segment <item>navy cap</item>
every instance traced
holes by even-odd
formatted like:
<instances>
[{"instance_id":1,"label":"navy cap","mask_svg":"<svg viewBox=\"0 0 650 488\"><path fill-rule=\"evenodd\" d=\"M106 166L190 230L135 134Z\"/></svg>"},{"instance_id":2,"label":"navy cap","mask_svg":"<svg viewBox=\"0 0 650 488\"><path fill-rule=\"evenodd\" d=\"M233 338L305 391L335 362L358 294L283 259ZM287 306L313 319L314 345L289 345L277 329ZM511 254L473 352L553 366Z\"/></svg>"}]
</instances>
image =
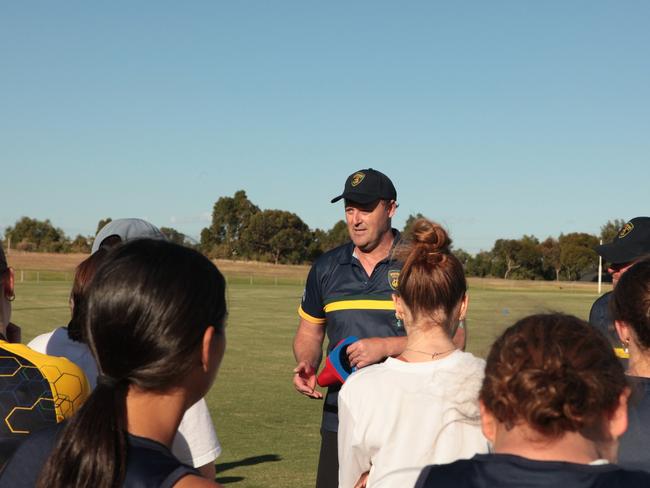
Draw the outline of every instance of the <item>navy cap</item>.
<instances>
[{"instance_id":1,"label":"navy cap","mask_svg":"<svg viewBox=\"0 0 650 488\"><path fill-rule=\"evenodd\" d=\"M632 219L622 227L614 240L610 243L597 246L596 251L600 255L608 262L614 264L626 263L631 262L650 254L650 217L637 217Z\"/></svg>"},{"instance_id":2,"label":"navy cap","mask_svg":"<svg viewBox=\"0 0 650 488\"><path fill-rule=\"evenodd\" d=\"M392 182L387 176L380 172L371 168L360 170L354 173L347 178L344 188L344 192L340 195L332 199L330 203L334 203L343 198L359 204L366 204L371 203L377 200L396 200L397 196L395 188Z\"/></svg>"}]
</instances>

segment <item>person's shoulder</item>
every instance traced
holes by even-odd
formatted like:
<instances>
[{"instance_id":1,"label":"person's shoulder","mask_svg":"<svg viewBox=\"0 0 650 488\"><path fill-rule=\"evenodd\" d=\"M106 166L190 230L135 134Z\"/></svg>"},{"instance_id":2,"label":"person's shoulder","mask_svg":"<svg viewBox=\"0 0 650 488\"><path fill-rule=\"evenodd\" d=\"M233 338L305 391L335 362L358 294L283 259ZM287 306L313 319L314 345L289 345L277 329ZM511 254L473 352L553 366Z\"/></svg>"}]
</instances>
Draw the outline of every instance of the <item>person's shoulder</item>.
<instances>
[{"instance_id":1,"label":"person's shoulder","mask_svg":"<svg viewBox=\"0 0 650 488\"><path fill-rule=\"evenodd\" d=\"M354 246L352 242L350 241L346 243L329 250L325 252L314 261L312 265L313 268L325 268L330 266L333 264L337 264L343 262L347 262L351 260Z\"/></svg>"},{"instance_id":2,"label":"person's shoulder","mask_svg":"<svg viewBox=\"0 0 650 488\"><path fill-rule=\"evenodd\" d=\"M597 310L608 307L610 299L611 299L612 293L613 292L609 291L602 295L597 299L593 302L591 309L590 314Z\"/></svg>"},{"instance_id":3,"label":"person's shoulder","mask_svg":"<svg viewBox=\"0 0 650 488\"><path fill-rule=\"evenodd\" d=\"M600 474L600 477L603 481L602 486L624 486L627 488L646 487L650 486L650 473L645 471L624 468L616 465L616 469L612 469Z\"/></svg>"},{"instance_id":4,"label":"person's shoulder","mask_svg":"<svg viewBox=\"0 0 650 488\"><path fill-rule=\"evenodd\" d=\"M54 329L56 330L39 335L30 341L27 346L34 350L38 352L45 353L48 345L55 333L58 329Z\"/></svg>"},{"instance_id":5,"label":"person's shoulder","mask_svg":"<svg viewBox=\"0 0 650 488\"><path fill-rule=\"evenodd\" d=\"M342 386L339 394L345 396L353 394L358 391L364 390L369 387L372 390L371 386L382 379L387 368L385 363L376 363L357 370L350 375Z\"/></svg>"},{"instance_id":6,"label":"person's shoulder","mask_svg":"<svg viewBox=\"0 0 650 488\"><path fill-rule=\"evenodd\" d=\"M448 464L438 465L429 465L422 469L414 488L430 488L434 487L439 488L458 488L468 486L461 481L467 479L469 468L476 462L472 459L463 459Z\"/></svg>"},{"instance_id":7,"label":"person's shoulder","mask_svg":"<svg viewBox=\"0 0 650 488\"><path fill-rule=\"evenodd\" d=\"M459 351L459 361L468 366L474 368L472 369L477 369L484 370L486 363L484 359L480 358L469 352L463 351Z\"/></svg>"}]
</instances>

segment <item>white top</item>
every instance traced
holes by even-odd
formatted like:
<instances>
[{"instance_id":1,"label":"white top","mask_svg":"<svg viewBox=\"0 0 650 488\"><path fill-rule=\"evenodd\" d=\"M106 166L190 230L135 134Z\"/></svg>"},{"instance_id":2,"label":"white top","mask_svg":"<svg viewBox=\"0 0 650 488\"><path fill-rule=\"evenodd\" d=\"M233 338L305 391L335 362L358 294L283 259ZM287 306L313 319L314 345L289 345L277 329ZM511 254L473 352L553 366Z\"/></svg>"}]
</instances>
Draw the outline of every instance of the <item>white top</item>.
<instances>
[{"instance_id":1,"label":"white top","mask_svg":"<svg viewBox=\"0 0 650 488\"><path fill-rule=\"evenodd\" d=\"M338 396L339 420L338 440L339 488L352 488L362 473L370 470L367 487L389 486L381 482L390 473L391 486L414 486L420 471L425 465L446 463L488 452L488 444L481 432L478 403L478 395L484 375L485 362L469 353L456 351L445 358L429 362L409 363L390 357L383 363L364 368L351 375L344 384Z\"/></svg>"},{"instance_id":2,"label":"white top","mask_svg":"<svg viewBox=\"0 0 650 488\"><path fill-rule=\"evenodd\" d=\"M214 462L221 453L221 447L205 400L202 399L186 411L172 445L172 453L183 463L198 467ZM34 350L48 355L65 357L79 366L85 373L92 388L96 386L98 371L96 363L89 349L85 344L69 339L66 327L60 327L49 333L40 335L29 342L28 346Z\"/></svg>"}]
</instances>

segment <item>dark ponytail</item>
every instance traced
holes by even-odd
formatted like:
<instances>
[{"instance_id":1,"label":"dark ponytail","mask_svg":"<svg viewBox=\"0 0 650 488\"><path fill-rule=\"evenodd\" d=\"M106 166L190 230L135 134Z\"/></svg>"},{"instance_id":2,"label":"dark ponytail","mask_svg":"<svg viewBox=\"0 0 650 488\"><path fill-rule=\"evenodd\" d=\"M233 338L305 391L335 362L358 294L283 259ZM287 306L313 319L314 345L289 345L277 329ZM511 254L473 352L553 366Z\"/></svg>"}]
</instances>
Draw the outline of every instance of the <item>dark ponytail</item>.
<instances>
[{"instance_id":1,"label":"dark ponytail","mask_svg":"<svg viewBox=\"0 0 650 488\"><path fill-rule=\"evenodd\" d=\"M54 451L48 460L39 478L38 488L63 488L71 486L90 488L111 488L123 485L126 469L127 444L126 431L126 396L130 386L146 391L161 392L181 383L198 363L202 338L207 326L214 326L218 336L222 336L226 312L224 278L214 265L198 252L165 241L141 239L125 244L111 251L97 271L88 291L85 307L85 336L97 362L100 373L97 386L84 405L65 427Z\"/></svg>"}]
</instances>

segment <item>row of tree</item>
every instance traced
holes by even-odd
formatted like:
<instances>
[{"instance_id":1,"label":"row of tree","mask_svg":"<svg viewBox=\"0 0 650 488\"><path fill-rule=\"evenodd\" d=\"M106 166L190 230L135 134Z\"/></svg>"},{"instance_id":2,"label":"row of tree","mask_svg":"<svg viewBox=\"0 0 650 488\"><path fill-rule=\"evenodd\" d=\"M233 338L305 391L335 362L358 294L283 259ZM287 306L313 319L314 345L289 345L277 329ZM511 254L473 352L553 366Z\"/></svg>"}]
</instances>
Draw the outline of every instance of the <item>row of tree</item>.
<instances>
[{"instance_id":1,"label":"row of tree","mask_svg":"<svg viewBox=\"0 0 650 488\"><path fill-rule=\"evenodd\" d=\"M69 238L62 229L54 226L49 219L43 220L34 219L27 217L21 217L14 225L5 228L5 245L21 251L63 253L89 253L95 236L84 236L80 234L73 238ZM196 245L195 241L174 229L167 227L160 227L161 232L170 240L176 243L186 245L191 247ZM113 220L110 218L100 219L97 225L96 233L105 225Z\"/></svg>"},{"instance_id":2,"label":"row of tree","mask_svg":"<svg viewBox=\"0 0 650 488\"><path fill-rule=\"evenodd\" d=\"M170 227L161 227L161 231L173 242L197 248L211 258L253 260L277 263L309 263L329 249L348 241L347 224L341 219L330 230L312 229L295 213L282 210L261 209L247 198L245 191L239 190L231 197L220 197L214 204L210 226L202 229L199 243ZM597 256L594 250L600 237L605 243L611 241L625 221L617 219L602 226L600 236L583 233L569 233L539 241L536 237L525 235L518 239L498 239L491 250L472 255L459 248L454 251L464 265L468 276L488 276L517 279L572 280L584 279L586 274L594 272ZM71 240L48 220L42 221L24 216L13 225L5 229L5 238L13 248L28 251L89 253L93 237L78 235ZM407 236L413 223L421 214L408 216L403 232ZM97 231L112 219L106 218L98 222Z\"/></svg>"}]
</instances>

